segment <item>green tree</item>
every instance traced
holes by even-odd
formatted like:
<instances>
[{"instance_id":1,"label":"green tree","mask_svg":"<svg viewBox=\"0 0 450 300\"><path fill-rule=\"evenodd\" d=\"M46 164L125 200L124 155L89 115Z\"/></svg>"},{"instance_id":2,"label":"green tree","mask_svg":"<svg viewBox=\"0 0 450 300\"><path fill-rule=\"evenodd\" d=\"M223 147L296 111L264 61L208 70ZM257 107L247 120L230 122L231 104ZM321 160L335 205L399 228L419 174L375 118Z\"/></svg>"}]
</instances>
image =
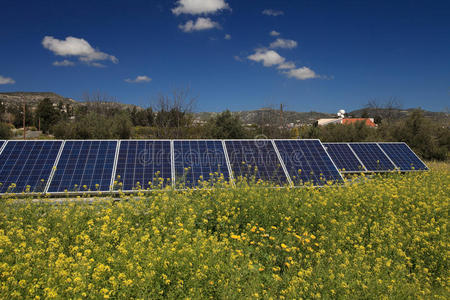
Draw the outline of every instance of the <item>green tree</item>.
<instances>
[{"instance_id":1,"label":"green tree","mask_svg":"<svg viewBox=\"0 0 450 300\"><path fill-rule=\"evenodd\" d=\"M16 128L20 128L23 127L23 119L24 107L22 103L14 103L16 104L12 104L7 107L7 112L11 114L13 117L13 124ZM26 126L30 126L33 125L33 114L31 110L30 105L25 105L26 122Z\"/></svg>"},{"instance_id":2,"label":"green tree","mask_svg":"<svg viewBox=\"0 0 450 300\"><path fill-rule=\"evenodd\" d=\"M209 130L209 135L211 138L226 139L237 139L244 138L248 137L247 133L240 120L238 116L233 116L229 110L227 110L210 119L206 125Z\"/></svg>"},{"instance_id":3,"label":"green tree","mask_svg":"<svg viewBox=\"0 0 450 300\"><path fill-rule=\"evenodd\" d=\"M0 123L0 139L8 139L12 137L12 133L11 128L7 125L9 124L4 123Z\"/></svg>"},{"instance_id":4,"label":"green tree","mask_svg":"<svg viewBox=\"0 0 450 300\"><path fill-rule=\"evenodd\" d=\"M56 110L53 104L49 98L44 98L46 99L41 100L38 105L36 109L35 114L36 125L39 125L38 123L40 122L40 129L45 133L48 133L51 126L55 124L59 119L60 118L60 114L57 109Z\"/></svg>"}]
</instances>

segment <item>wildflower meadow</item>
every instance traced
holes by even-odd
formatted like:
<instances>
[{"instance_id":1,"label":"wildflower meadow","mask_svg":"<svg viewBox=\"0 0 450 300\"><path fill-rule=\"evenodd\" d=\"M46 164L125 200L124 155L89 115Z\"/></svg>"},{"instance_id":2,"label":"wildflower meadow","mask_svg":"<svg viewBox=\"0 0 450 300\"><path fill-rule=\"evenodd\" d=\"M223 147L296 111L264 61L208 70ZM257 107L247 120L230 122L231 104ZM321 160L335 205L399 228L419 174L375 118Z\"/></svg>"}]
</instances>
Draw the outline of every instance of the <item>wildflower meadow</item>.
<instances>
[{"instance_id":1,"label":"wildflower meadow","mask_svg":"<svg viewBox=\"0 0 450 300\"><path fill-rule=\"evenodd\" d=\"M320 188L271 188L250 184L221 188L175 191L168 188L147 194L123 195L115 199L107 196L70 198L59 200L45 198L31 199L9 195L3 196L0 202L0 299L90 298L143 299L191 298L318 299L448 299L450 278L448 261L449 251L448 217L450 194L450 167L444 163L435 163L429 172L394 173L353 178L342 185Z\"/></svg>"}]
</instances>

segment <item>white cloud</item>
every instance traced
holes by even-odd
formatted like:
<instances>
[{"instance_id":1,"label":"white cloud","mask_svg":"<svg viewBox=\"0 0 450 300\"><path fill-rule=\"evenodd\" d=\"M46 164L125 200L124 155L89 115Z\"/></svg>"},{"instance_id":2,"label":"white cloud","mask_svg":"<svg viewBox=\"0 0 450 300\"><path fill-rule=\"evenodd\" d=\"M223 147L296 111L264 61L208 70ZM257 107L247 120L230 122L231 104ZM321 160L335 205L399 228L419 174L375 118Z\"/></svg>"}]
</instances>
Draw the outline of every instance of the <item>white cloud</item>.
<instances>
[{"instance_id":1,"label":"white cloud","mask_svg":"<svg viewBox=\"0 0 450 300\"><path fill-rule=\"evenodd\" d=\"M265 50L261 49L259 50L258 50L253 54L247 57L250 60L258 62L262 62L265 67L269 67L275 65L279 65L285 62L285 58L279 55L276 51L270 50Z\"/></svg>"},{"instance_id":2,"label":"white cloud","mask_svg":"<svg viewBox=\"0 0 450 300\"><path fill-rule=\"evenodd\" d=\"M262 11L262 14L270 16L277 16L284 15L284 12L280 10L266 9Z\"/></svg>"},{"instance_id":3,"label":"white cloud","mask_svg":"<svg viewBox=\"0 0 450 300\"><path fill-rule=\"evenodd\" d=\"M280 69L294 69L296 67L295 63L288 61L289 62L285 62L281 64L276 68Z\"/></svg>"},{"instance_id":4,"label":"white cloud","mask_svg":"<svg viewBox=\"0 0 450 300\"><path fill-rule=\"evenodd\" d=\"M73 66L76 64L73 62L68 60L65 60L61 61L57 61L53 62L53 66Z\"/></svg>"},{"instance_id":5,"label":"white cloud","mask_svg":"<svg viewBox=\"0 0 450 300\"><path fill-rule=\"evenodd\" d=\"M0 75L0 84L13 84L15 83L15 79L14 81L13 79L8 77L4 77Z\"/></svg>"},{"instance_id":6,"label":"white cloud","mask_svg":"<svg viewBox=\"0 0 450 300\"><path fill-rule=\"evenodd\" d=\"M194 22L191 20L187 21L184 25L180 23L179 27L182 31L187 32L206 30L216 28L220 28L220 25L216 22L212 21L210 18L206 18L200 17Z\"/></svg>"},{"instance_id":7,"label":"white cloud","mask_svg":"<svg viewBox=\"0 0 450 300\"><path fill-rule=\"evenodd\" d=\"M279 36L280 34L280 33L274 30L273 30L269 33L271 37L272 36Z\"/></svg>"},{"instance_id":8,"label":"white cloud","mask_svg":"<svg viewBox=\"0 0 450 300\"><path fill-rule=\"evenodd\" d=\"M125 79L126 82L131 83L137 83L150 82L152 79L147 76L143 75L139 75L141 76L138 76L134 79Z\"/></svg>"},{"instance_id":9,"label":"white cloud","mask_svg":"<svg viewBox=\"0 0 450 300\"><path fill-rule=\"evenodd\" d=\"M319 78L320 76L318 75L312 70L307 67L299 67L301 68L293 69L290 70L282 73L286 74L289 78L294 78L300 80L304 80L308 79Z\"/></svg>"},{"instance_id":10,"label":"white cloud","mask_svg":"<svg viewBox=\"0 0 450 300\"><path fill-rule=\"evenodd\" d=\"M235 58L233 59L240 62L244 61L243 60L240 56L236 55L232 57Z\"/></svg>"},{"instance_id":11,"label":"white cloud","mask_svg":"<svg viewBox=\"0 0 450 300\"><path fill-rule=\"evenodd\" d=\"M225 34L224 39L227 40L231 40L231 35L229 34Z\"/></svg>"},{"instance_id":12,"label":"white cloud","mask_svg":"<svg viewBox=\"0 0 450 300\"><path fill-rule=\"evenodd\" d=\"M105 60L109 60L114 63L118 63L118 59L114 56L100 51L98 49L94 49L85 39L68 36L65 40L60 40L55 38L51 36L45 36L42 42L43 47L51 51L56 55L61 56L73 56L78 57L79 60L88 63L94 61Z\"/></svg>"},{"instance_id":13,"label":"white cloud","mask_svg":"<svg viewBox=\"0 0 450 300\"><path fill-rule=\"evenodd\" d=\"M88 65L91 66L99 68L104 68L107 66L103 64L102 63L94 62L89 62Z\"/></svg>"},{"instance_id":14,"label":"white cloud","mask_svg":"<svg viewBox=\"0 0 450 300\"><path fill-rule=\"evenodd\" d=\"M172 13L176 15L185 14L191 14L195 15L200 14L207 14L214 13L221 10L230 9L229 5L223 0L178 0L176 7L172 9Z\"/></svg>"},{"instance_id":15,"label":"white cloud","mask_svg":"<svg viewBox=\"0 0 450 300\"><path fill-rule=\"evenodd\" d=\"M297 47L297 42L293 40L279 38L270 44L270 48L279 48L292 49L296 47Z\"/></svg>"}]
</instances>

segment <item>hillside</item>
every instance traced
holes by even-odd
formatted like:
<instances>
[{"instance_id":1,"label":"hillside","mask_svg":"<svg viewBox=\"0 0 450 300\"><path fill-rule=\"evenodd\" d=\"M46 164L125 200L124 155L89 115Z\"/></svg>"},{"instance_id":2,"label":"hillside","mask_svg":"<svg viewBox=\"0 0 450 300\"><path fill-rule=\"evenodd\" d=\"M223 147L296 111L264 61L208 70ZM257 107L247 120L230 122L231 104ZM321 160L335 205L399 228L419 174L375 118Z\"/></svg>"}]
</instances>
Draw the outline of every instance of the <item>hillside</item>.
<instances>
[{"instance_id":1,"label":"hillside","mask_svg":"<svg viewBox=\"0 0 450 300\"><path fill-rule=\"evenodd\" d=\"M416 108L403 109L399 109L393 108L394 109L382 108L365 108L356 110L350 112L349 115L353 117L360 117L365 114L371 117L379 116L383 119L391 119L393 120L398 119L402 119L408 117ZM424 117L428 118L436 122L440 123L444 125L449 126L450 122L450 114L447 112L435 112L424 110L422 110Z\"/></svg>"},{"instance_id":2,"label":"hillside","mask_svg":"<svg viewBox=\"0 0 450 300\"><path fill-rule=\"evenodd\" d=\"M275 121L279 122L280 118L282 118L284 123L312 123L316 120L320 118L328 118L336 116L333 114L310 111L312 112L283 111L282 116L278 110L268 109L261 109L260 110L236 111L231 114L238 115L244 124L251 124L270 123ZM200 120L205 121L214 116L218 114L217 112L200 112L194 114L196 119Z\"/></svg>"},{"instance_id":3,"label":"hillside","mask_svg":"<svg viewBox=\"0 0 450 300\"><path fill-rule=\"evenodd\" d=\"M64 97L52 92L0 92L0 102L3 102L4 104L15 103L22 103L24 102L33 106L37 105L40 101L48 97L52 102L57 103L62 102L65 104L73 104L77 102L73 99Z\"/></svg>"}]
</instances>

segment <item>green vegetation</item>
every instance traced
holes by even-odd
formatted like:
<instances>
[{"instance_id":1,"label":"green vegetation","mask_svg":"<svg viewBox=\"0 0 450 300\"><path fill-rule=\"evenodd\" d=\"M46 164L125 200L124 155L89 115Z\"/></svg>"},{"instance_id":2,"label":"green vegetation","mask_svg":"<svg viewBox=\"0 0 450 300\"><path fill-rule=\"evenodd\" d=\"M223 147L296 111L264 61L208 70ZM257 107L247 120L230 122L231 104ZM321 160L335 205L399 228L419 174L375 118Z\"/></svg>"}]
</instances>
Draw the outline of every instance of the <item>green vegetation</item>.
<instances>
[{"instance_id":1,"label":"green vegetation","mask_svg":"<svg viewBox=\"0 0 450 300\"><path fill-rule=\"evenodd\" d=\"M127 298L173 299L177 298L286 299L300 298L315 299L448 299L449 289L448 247L449 243L448 220L450 185L450 171L447 164L431 164L432 172L393 173L368 179L363 176L342 186L324 188L274 189L242 184L240 188L175 191L156 191L150 195L123 196L115 202L106 198L60 202L42 199L38 202L6 196L0 201L0 299L32 298Z\"/></svg>"},{"instance_id":2,"label":"green vegetation","mask_svg":"<svg viewBox=\"0 0 450 300\"><path fill-rule=\"evenodd\" d=\"M134 138L157 139L203 139L208 138L231 139L264 137L271 138L317 138L324 142L392 141L404 141L423 158L429 160L448 160L450 145L450 126L444 117L439 120L426 115L421 110L409 111L401 111L388 105L388 108L365 109L357 112L366 118L370 112L375 115L378 128L367 127L364 123L349 125L334 124L322 127L308 126L289 128L283 124L283 118L279 111L266 109L255 112L254 118L257 122L251 125L242 123L238 113L225 112L210 115L207 121L197 122L192 111L192 100L188 100L187 91L177 90L170 96L159 96L157 105L146 109L133 106L125 106L114 101L109 97L96 93L84 96L85 103L56 103L46 98L37 103L36 110L26 106L26 123L29 128L33 126L43 131L49 138L53 137L61 139L125 139ZM11 123L18 129L23 123L23 104L13 104L6 107L0 103L0 113L3 123ZM13 135L8 126L0 125L0 138L7 139Z\"/></svg>"}]
</instances>

